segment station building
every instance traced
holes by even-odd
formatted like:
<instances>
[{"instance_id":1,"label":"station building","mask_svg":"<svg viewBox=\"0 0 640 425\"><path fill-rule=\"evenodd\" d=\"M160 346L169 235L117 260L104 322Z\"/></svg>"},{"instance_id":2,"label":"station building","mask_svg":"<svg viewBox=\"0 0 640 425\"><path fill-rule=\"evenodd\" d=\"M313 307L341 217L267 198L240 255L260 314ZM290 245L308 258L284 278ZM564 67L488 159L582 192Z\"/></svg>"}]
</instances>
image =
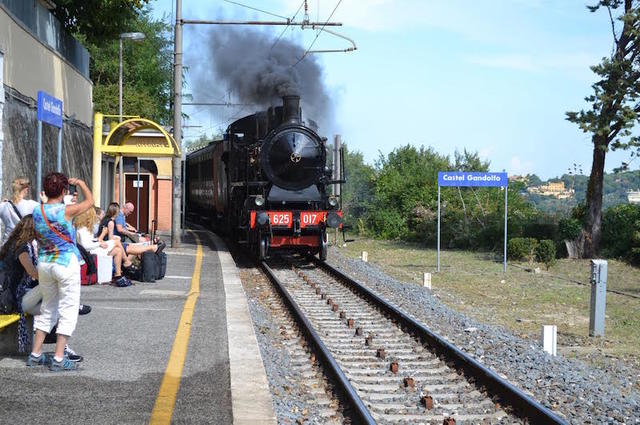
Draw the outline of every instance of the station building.
<instances>
[{"instance_id":1,"label":"station building","mask_svg":"<svg viewBox=\"0 0 640 425\"><path fill-rule=\"evenodd\" d=\"M63 102L62 151L62 170L65 174L83 179L90 185L98 206L106 208L110 202L133 202L137 211L126 219L142 231L150 231L153 223L159 231L171 230L172 196L172 173L171 158L180 155L180 150L166 129L151 121L138 117L124 117L122 122L114 115L94 114L92 92L93 86L89 73L89 54L86 48L64 30L62 25L50 11L56 6L52 0L0 0L0 187L3 199L11 196L11 183L16 177L27 176L36 188L37 168L37 91L43 91ZM56 169L58 129L44 124L43 131L42 176Z\"/></svg>"}]
</instances>

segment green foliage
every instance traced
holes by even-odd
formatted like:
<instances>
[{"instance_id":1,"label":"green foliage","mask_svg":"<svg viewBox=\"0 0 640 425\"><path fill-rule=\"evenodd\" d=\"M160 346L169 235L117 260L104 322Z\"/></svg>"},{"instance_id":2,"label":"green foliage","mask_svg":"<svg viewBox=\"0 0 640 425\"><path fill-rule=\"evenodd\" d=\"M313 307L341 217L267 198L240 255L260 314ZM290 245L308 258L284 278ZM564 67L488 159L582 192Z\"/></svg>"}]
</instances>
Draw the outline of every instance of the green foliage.
<instances>
[{"instance_id":1,"label":"green foliage","mask_svg":"<svg viewBox=\"0 0 640 425\"><path fill-rule=\"evenodd\" d=\"M144 7L150 0L55 0L56 7L52 11L68 32L75 34L83 34L86 38L87 42L99 44L106 41L117 40L120 33L127 31L136 20Z\"/></svg>"},{"instance_id":2,"label":"green foliage","mask_svg":"<svg viewBox=\"0 0 640 425\"><path fill-rule=\"evenodd\" d=\"M538 241L534 238L511 238L507 244L507 257L509 260L516 261L526 260L532 262L536 256L536 249L538 245ZM554 248L554 256L555 254L555 246Z\"/></svg>"},{"instance_id":3,"label":"green foliage","mask_svg":"<svg viewBox=\"0 0 640 425\"><path fill-rule=\"evenodd\" d=\"M381 155L376 164L377 174L373 182L374 194L367 222L374 236L393 235L393 237L410 238L409 218L413 210L418 206L431 205L437 198L437 171L448 169L449 163L448 158L438 154L431 148L417 148L409 145L394 149L387 157Z\"/></svg>"},{"instance_id":4,"label":"green foliage","mask_svg":"<svg viewBox=\"0 0 640 425\"><path fill-rule=\"evenodd\" d=\"M420 242L431 245L437 240L437 173L444 170L485 171L489 170L489 163L481 160L477 154L467 151L455 152L453 161L429 148L407 145L394 150L386 157L381 155L374 171L367 169L365 182L372 184L363 190L367 197L361 200L366 207L360 216L366 219L365 223L372 236L382 238L395 238ZM441 192L441 237L443 246L449 248L484 248L495 249L503 246L504 192L496 188L456 188L442 187ZM532 219L537 213L518 193L521 188L509 186L509 233L519 235L524 227L524 223ZM348 170L352 177L354 172Z\"/></svg>"},{"instance_id":5,"label":"green foliage","mask_svg":"<svg viewBox=\"0 0 640 425\"><path fill-rule=\"evenodd\" d=\"M573 240L578 237L582 230L582 223L578 219L569 217L570 218L561 218L558 222L558 235L561 240Z\"/></svg>"},{"instance_id":6,"label":"green foliage","mask_svg":"<svg viewBox=\"0 0 640 425\"><path fill-rule=\"evenodd\" d=\"M536 261L544 263L547 269L556 262L556 249L555 244L553 240L540 240L535 247L535 251Z\"/></svg>"},{"instance_id":7,"label":"green foliage","mask_svg":"<svg viewBox=\"0 0 640 425\"><path fill-rule=\"evenodd\" d=\"M364 162L362 153L355 151L350 151L347 145L343 143L344 163L346 183L342 186L342 205L345 216L345 224L358 227L358 233L362 233L364 229L364 223L367 221L373 196L375 183L375 170L369 165Z\"/></svg>"},{"instance_id":8,"label":"green foliage","mask_svg":"<svg viewBox=\"0 0 640 425\"><path fill-rule=\"evenodd\" d=\"M171 92L172 62L171 26L160 20L154 20L147 10L137 15L128 30L143 32L147 37L141 42L123 41L123 115L138 115L166 125L171 121L169 108ZM90 75L94 85L94 110L109 114L116 114L118 110L119 60L119 41L117 37L98 43L87 37L84 41L91 55Z\"/></svg>"},{"instance_id":9,"label":"green foliage","mask_svg":"<svg viewBox=\"0 0 640 425\"><path fill-rule=\"evenodd\" d=\"M636 205L627 204L608 209L603 215L602 226L602 252L606 257L617 258L623 258L628 260L632 260L632 248L640 245L636 240L638 239L636 234L640 229L640 206Z\"/></svg>"}]
</instances>

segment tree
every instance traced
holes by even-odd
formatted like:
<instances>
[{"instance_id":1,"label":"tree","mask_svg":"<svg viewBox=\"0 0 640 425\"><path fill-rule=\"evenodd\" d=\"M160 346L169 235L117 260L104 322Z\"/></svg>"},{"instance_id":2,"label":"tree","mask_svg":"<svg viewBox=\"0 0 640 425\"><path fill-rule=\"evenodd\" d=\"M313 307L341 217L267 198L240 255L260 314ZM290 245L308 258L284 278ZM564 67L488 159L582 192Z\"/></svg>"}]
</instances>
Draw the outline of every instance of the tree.
<instances>
[{"instance_id":1,"label":"tree","mask_svg":"<svg viewBox=\"0 0 640 425\"><path fill-rule=\"evenodd\" d=\"M127 30L131 23L135 22L140 13L149 0L55 0L56 7L52 11L68 32L74 34L83 34L89 43L99 43L119 38L120 33Z\"/></svg>"},{"instance_id":2,"label":"tree","mask_svg":"<svg viewBox=\"0 0 640 425\"><path fill-rule=\"evenodd\" d=\"M372 166L365 163L361 152L357 151L350 151L347 145L343 143L344 161L344 169L346 181L342 189L342 205L345 216L345 221L349 224L359 223L359 220L366 221L374 191L375 171Z\"/></svg>"},{"instance_id":3,"label":"tree","mask_svg":"<svg viewBox=\"0 0 640 425\"><path fill-rule=\"evenodd\" d=\"M601 0L594 6L587 6L591 13L605 7L610 17L613 36L613 47L611 57L604 57L601 63L590 68L600 77L598 81L592 85L593 93L584 99L591 104L591 109L577 112L566 112L567 120L577 124L583 132L590 133L593 146L593 162L586 195L586 204L587 212L580 244L583 249L583 256L590 257L597 255L602 234L601 224L602 220L603 186L605 159L607 150L640 148L640 137L632 135L632 130L638 121L640 109L640 62L638 56L640 49L638 33L640 26L638 6L634 0ZM623 11L617 19L612 16L622 7Z\"/></svg>"},{"instance_id":4,"label":"tree","mask_svg":"<svg viewBox=\"0 0 640 425\"><path fill-rule=\"evenodd\" d=\"M171 28L169 24L152 18L146 9L139 13L126 29L128 31L138 31L145 34L145 39L140 43L127 42L123 44L123 115L137 115L154 120L162 124L169 124L171 120L170 110L172 66L172 51ZM106 113L116 113L118 109L119 71L119 41L117 37L101 42L92 42L89 38L78 36L84 41L91 56L90 69L90 77L94 84L94 110Z\"/></svg>"}]
</instances>

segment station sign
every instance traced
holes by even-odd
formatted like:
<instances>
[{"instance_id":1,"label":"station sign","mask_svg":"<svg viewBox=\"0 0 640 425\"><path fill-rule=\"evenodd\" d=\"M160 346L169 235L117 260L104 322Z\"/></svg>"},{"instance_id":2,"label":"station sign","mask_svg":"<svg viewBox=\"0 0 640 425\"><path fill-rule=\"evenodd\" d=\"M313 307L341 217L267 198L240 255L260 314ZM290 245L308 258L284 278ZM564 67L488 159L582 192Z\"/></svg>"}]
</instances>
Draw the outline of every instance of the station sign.
<instances>
[{"instance_id":1,"label":"station sign","mask_svg":"<svg viewBox=\"0 0 640 425\"><path fill-rule=\"evenodd\" d=\"M442 172L438 172L438 185L441 186L468 187L506 187L508 184L507 172L470 172L448 171L444 171Z\"/></svg>"},{"instance_id":2,"label":"station sign","mask_svg":"<svg viewBox=\"0 0 640 425\"><path fill-rule=\"evenodd\" d=\"M62 128L63 118L62 116L63 112L63 105L62 100L56 98L43 91L38 91L37 96L37 119L58 128Z\"/></svg>"}]
</instances>

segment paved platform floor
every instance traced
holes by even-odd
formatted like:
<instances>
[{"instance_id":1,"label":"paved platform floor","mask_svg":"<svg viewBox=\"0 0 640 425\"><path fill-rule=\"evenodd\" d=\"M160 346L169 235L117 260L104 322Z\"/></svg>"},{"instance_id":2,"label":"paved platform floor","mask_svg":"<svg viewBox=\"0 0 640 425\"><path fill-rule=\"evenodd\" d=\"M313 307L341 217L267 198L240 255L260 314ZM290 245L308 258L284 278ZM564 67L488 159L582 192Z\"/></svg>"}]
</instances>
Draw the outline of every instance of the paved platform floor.
<instances>
[{"instance_id":1,"label":"paved platform floor","mask_svg":"<svg viewBox=\"0 0 640 425\"><path fill-rule=\"evenodd\" d=\"M81 301L93 307L91 314L79 318L78 327L69 345L85 357L78 371L53 374L44 368L26 368L24 356L0 356L0 424L31 424L35 423L94 424L192 423L213 424L276 423L266 384L255 394L243 387L242 368L252 375L265 375L257 346L246 349L258 354L245 359L243 347L232 347L230 359L228 322L238 322L251 341L253 330L242 311L242 302L246 311L246 299L236 295L227 307L225 287L237 272L230 264L223 245L218 253L212 236L205 232L186 233L184 243L177 249L167 248L168 264L165 278L155 283L140 283L128 288L102 285L83 287ZM197 257L196 234L203 248L198 292L191 284ZM253 416L242 418L244 408L262 399L259 412L252 411ZM183 367L180 371L180 341L187 347ZM45 351L53 351L53 345L45 345ZM220 258L224 258L226 268L221 267ZM234 365L235 373L230 373L230 363ZM267 382L264 376L259 381Z\"/></svg>"}]
</instances>

